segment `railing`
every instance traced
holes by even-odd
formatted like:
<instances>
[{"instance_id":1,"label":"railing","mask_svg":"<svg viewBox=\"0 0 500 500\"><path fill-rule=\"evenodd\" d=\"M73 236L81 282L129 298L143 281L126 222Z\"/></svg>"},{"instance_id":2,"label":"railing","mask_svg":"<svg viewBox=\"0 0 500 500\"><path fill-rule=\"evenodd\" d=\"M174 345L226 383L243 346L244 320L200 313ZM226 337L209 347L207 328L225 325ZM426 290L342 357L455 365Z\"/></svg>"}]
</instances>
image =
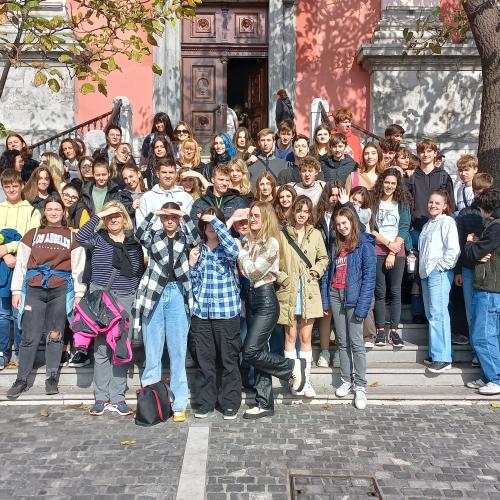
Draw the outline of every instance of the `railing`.
<instances>
[{"instance_id":1,"label":"railing","mask_svg":"<svg viewBox=\"0 0 500 500\"><path fill-rule=\"evenodd\" d=\"M120 118L120 113L122 105L122 101L118 100L114 105L111 111L98 116L52 136L29 146L32 151L33 151L52 143L59 139L68 137L71 138L75 138L87 132L98 129L103 130L107 128L108 126L113 125L119 126ZM108 119L105 126L104 121ZM47 150L46 146L43 150Z\"/></svg>"},{"instance_id":2,"label":"railing","mask_svg":"<svg viewBox=\"0 0 500 500\"><path fill-rule=\"evenodd\" d=\"M320 101L318 105L319 109L322 123L329 127L330 130L333 130L335 127L330 118L332 116L332 112L328 113ZM379 141L381 137L366 129L356 124L351 123L351 127L356 130L360 132L369 138Z\"/></svg>"}]
</instances>

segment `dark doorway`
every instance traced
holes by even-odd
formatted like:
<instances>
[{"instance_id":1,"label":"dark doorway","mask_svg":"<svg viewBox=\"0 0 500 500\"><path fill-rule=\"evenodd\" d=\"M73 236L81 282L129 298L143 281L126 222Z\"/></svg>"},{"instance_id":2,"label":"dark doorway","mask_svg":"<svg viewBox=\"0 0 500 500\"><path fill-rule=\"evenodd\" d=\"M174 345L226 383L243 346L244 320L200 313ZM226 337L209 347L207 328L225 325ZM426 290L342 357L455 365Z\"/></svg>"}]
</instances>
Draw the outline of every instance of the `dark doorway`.
<instances>
[{"instance_id":1,"label":"dark doorway","mask_svg":"<svg viewBox=\"0 0 500 500\"><path fill-rule=\"evenodd\" d=\"M248 127L253 137L255 137L259 130L267 126L268 119L267 70L267 59L263 58L235 58L229 59L227 69L227 103L229 107L236 111L242 125Z\"/></svg>"}]
</instances>

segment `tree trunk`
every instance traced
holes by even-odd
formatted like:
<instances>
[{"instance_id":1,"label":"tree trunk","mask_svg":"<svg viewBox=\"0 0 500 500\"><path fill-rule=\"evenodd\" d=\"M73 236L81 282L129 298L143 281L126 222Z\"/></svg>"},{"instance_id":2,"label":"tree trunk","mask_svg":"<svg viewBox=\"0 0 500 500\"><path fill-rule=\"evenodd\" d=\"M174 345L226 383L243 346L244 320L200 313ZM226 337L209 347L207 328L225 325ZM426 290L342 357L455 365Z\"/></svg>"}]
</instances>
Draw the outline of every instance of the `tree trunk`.
<instances>
[{"instance_id":1,"label":"tree trunk","mask_svg":"<svg viewBox=\"0 0 500 500\"><path fill-rule=\"evenodd\" d=\"M490 173L498 183L500 179L500 51L500 11L495 2L480 0L464 0L463 4L480 57L482 70L483 87L478 152L480 171Z\"/></svg>"}]
</instances>

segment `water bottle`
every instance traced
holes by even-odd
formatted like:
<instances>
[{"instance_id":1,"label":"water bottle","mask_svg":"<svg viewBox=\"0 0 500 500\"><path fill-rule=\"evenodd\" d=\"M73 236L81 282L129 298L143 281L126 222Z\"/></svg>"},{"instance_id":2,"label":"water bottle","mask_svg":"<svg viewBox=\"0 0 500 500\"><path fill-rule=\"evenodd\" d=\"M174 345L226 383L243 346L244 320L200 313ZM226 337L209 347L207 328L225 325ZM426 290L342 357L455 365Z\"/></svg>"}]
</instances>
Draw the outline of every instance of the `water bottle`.
<instances>
[{"instance_id":1,"label":"water bottle","mask_svg":"<svg viewBox=\"0 0 500 500\"><path fill-rule=\"evenodd\" d=\"M413 250L410 250L408 255L407 258L407 270L409 274L411 274L415 272L416 266L416 262L417 258Z\"/></svg>"}]
</instances>

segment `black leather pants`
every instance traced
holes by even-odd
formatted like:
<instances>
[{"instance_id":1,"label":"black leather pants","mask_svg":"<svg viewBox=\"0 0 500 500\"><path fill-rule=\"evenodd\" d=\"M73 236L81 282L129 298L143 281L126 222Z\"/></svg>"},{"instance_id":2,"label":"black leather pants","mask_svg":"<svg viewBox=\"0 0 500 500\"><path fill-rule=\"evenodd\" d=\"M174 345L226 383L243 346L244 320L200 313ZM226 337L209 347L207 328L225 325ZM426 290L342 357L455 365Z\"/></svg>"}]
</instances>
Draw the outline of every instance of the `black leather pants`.
<instances>
[{"instance_id":1,"label":"black leather pants","mask_svg":"<svg viewBox=\"0 0 500 500\"><path fill-rule=\"evenodd\" d=\"M256 404L263 408L274 408L272 385L272 376L288 381L291 377L295 361L270 352L269 347L269 339L279 317L279 304L275 294L274 285L270 284L249 290L247 320L248 330L243 349L243 359L255 368L255 376Z\"/></svg>"}]
</instances>

